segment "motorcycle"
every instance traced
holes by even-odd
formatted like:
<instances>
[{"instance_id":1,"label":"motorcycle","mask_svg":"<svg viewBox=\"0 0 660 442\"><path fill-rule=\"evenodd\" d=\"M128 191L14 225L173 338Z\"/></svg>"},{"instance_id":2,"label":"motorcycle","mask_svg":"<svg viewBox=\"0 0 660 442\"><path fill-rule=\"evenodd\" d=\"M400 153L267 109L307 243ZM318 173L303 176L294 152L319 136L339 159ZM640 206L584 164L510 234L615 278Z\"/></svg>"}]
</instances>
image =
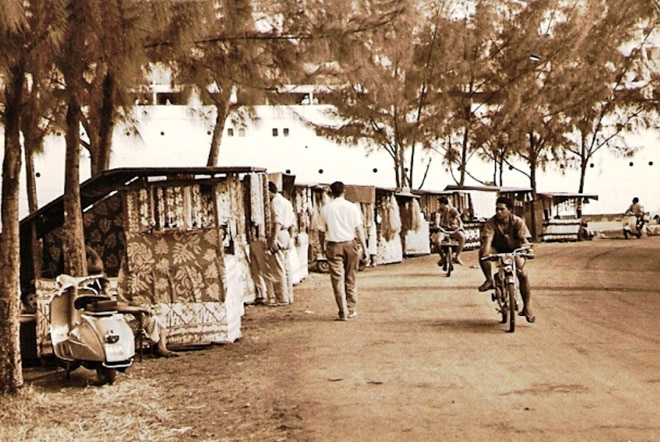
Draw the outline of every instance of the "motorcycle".
<instances>
[{"instance_id":1,"label":"motorcycle","mask_svg":"<svg viewBox=\"0 0 660 442\"><path fill-rule=\"evenodd\" d=\"M630 236L634 236L639 239L645 231L645 226L650 220L650 215L647 211L641 214L635 214L630 212L626 212L623 217L622 223L623 231L624 238L626 239Z\"/></svg>"},{"instance_id":2,"label":"motorcycle","mask_svg":"<svg viewBox=\"0 0 660 442\"><path fill-rule=\"evenodd\" d=\"M66 378L70 380L70 373L81 366L96 371L98 380L101 385L114 383L117 371L123 372L132 365L135 354L135 344L133 332L124 318L117 310L117 302L93 286L101 287L102 275L75 277L63 274L56 277L57 289L50 301L50 331L54 355L64 364L66 371Z\"/></svg>"},{"instance_id":3,"label":"motorcycle","mask_svg":"<svg viewBox=\"0 0 660 442\"><path fill-rule=\"evenodd\" d=\"M534 254L530 246L526 246L509 253L488 254L480 259L497 262L497 269L494 273L493 278L495 285L493 293L491 295L491 300L497 304L496 310L501 316L501 324L509 323L509 332L515 332L516 320L516 316L519 306L518 298L517 257L520 256L527 259L534 259Z\"/></svg>"},{"instance_id":4,"label":"motorcycle","mask_svg":"<svg viewBox=\"0 0 660 442\"><path fill-rule=\"evenodd\" d=\"M449 231L441 227L437 228L433 228L433 233L438 236L433 239L434 248L439 248L438 252L440 256L440 260L437 264L442 266L443 273L444 271L449 278L454 269L454 261L459 243L450 236L459 229Z\"/></svg>"}]
</instances>

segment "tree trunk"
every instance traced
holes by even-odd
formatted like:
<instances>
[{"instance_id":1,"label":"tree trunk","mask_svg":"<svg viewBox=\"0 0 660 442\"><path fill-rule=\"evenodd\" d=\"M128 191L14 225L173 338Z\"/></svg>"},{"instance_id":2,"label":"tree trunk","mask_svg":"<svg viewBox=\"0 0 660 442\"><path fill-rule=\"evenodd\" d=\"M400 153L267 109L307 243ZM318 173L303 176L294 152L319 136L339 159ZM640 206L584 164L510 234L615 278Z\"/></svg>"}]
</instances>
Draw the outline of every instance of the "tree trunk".
<instances>
[{"instance_id":1,"label":"tree trunk","mask_svg":"<svg viewBox=\"0 0 660 442\"><path fill-rule=\"evenodd\" d=\"M581 147L580 170L580 175L578 193L583 193L584 191L586 178L587 166L588 159L586 153L586 140L584 136L582 136ZM581 197L577 202L576 214L578 218L582 218L582 206L583 202Z\"/></svg>"},{"instance_id":2,"label":"tree trunk","mask_svg":"<svg viewBox=\"0 0 660 442\"><path fill-rule=\"evenodd\" d=\"M396 142L396 166L397 170L396 183L396 188L402 188L404 181L404 169L405 165L403 159L403 153L400 145Z\"/></svg>"},{"instance_id":3,"label":"tree trunk","mask_svg":"<svg viewBox=\"0 0 660 442\"><path fill-rule=\"evenodd\" d=\"M38 210L38 199L36 177L36 171L34 165L34 154L41 145L43 138L35 133L35 126L32 126L32 133L24 131L25 137L25 157L26 179L26 188L28 203L29 213L32 214ZM32 223L31 238L31 257L33 278L37 278L41 275L42 261L42 249L37 234L37 223Z\"/></svg>"},{"instance_id":4,"label":"tree trunk","mask_svg":"<svg viewBox=\"0 0 660 442\"><path fill-rule=\"evenodd\" d=\"M104 78L103 87L103 97L100 115L100 119L98 143L98 148L96 151L96 158L92 156L91 176L96 176L109 168L112 148L112 137L115 123L114 112L114 99L116 87L116 83L114 75L109 71Z\"/></svg>"},{"instance_id":5,"label":"tree trunk","mask_svg":"<svg viewBox=\"0 0 660 442\"><path fill-rule=\"evenodd\" d=\"M81 276L86 274L86 266L84 236L79 180L80 172L80 118L81 108L75 90L69 90L69 100L66 117L66 142L65 179L63 203L64 207L64 217L62 233L62 251L64 259L64 272L74 276Z\"/></svg>"},{"instance_id":6,"label":"tree trunk","mask_svg":"<svg viewBox=\"0 0 660 442\"><path fill-rule=\"evenodd\" d=\"M416 151L416 146L413 144L411 147L411 153L410 158L407 175L407 183L403 186L412 189L413 187L414 167L414 163Z\"/></svg>"},{"instance_id":7,"label":"tree trunk","mask_svg":"<svg viewBox=\"0 0 660 442\"><path fill-rule=\"evenodd\" d=\"M579 184L578 193L584 193L584 191L586 176L587 167L586 162L582 162L580 166L580 180ZM583 199L579 198L577 203L576 214L578 218L582 218L582 213Z\"/></svg>"},{"instance_id":8,"label":"tree trunk","mask_svg":"<svg viewBox=\"0 0 660 442\"><path fill-rule=\"evenodd\" d=\"M536 215L537 184L536 176L537 162L537 154L534 134L532 131L529 135L529 142L530 150L529 155L530 177L530 185L532 193L532 197L530 203L530 232L532 237L532 241L535 242L538 240L538 230Z\"/></svg>"},{"instance_id":9,"label":"tree trunk","mask_svg":"<svg viewBox=\"0 0 660 442\"><path fill-rule=\"evenodd\" d=\"M218 166L219 156L219 151L225 126L225 122L230 109L230 101L228 98L222 100L222 102L216 104L216 121L213 130L210 149L207 164L208 167L214 167Z\"/></svg>"},{"instance_id":10,"label":"tree trunk","mask_svg":"<svg viewBox=\"0 0 660 442\"><path fill-rule=\"evenodd\" d=\"M27 98L28 103L24 106L25 112L21 112L20 121L24 138L24 149L26 176L26 189L29 213L32 214L39 210L36 177L36 172L34 162L34 157L37 152L43 152L43 146L44 132L39 126L39 121L41 114L39 99L39 83L40 73L36 70L33 74L34 82ZM32 278L37 278L41 275L42 259L42 250L37 236L36 223L32 223L31 237L30 242L31 252L29 257L24 257L23 263L31 262L32 272Z\"/></svg>"},{"instance_id":11,"label":"tree trunk","mask_svg":"<svg viewBox=\"0 0 660 442\"><path fill-rule=\"evenodd\" d=\"M493 160L493 185L497 185L497 178L499 159L498 161L497 153L495 153Z\"/></svg>"},{"instance_id":12,"label":"tree trunk","mask_svg":"<svg viewBox=\"0 0 660 442\"><path fill-rule=\"evenodd\" d=\"M461 152L460 161L460 179L459 186L462 187L465 185L466 171L466 164L467 154L469 142L469 130L467 125L464 130Z\"/></svg>"},{"instance_id":13,"label":"tree trunk","mask_svg":"<svg viewBox=\"0 0 660 442\"><path fill-rule=\"evenodd\" d=\"M21 164L20 119L19 115L22 98L22 89L24 74L23 67L15 67L9 70L9 77L5 85L6 106L4 111L5 141L2 180L2 208L1 212L2 228L0 235L0 302L0 391L14 393L23 385L19 336L20 324L20 246L19 223L19 197Z\"/></svg>"}]
</instances>

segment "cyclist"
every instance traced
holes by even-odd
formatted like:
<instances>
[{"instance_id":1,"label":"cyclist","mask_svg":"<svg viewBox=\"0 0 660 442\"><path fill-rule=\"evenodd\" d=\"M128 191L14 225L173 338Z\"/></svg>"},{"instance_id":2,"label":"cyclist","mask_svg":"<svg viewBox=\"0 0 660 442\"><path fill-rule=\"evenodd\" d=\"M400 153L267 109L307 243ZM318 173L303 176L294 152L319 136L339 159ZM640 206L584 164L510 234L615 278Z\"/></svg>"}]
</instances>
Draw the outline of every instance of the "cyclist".
<instances>
[{"instance_id":1,"label":"cyclist","mask_svg":"<svg viewBox=\"0 0 660 442\"><path fill-rule=\"evenodd\" d=\"M438 197L439 207L435 214L434 225L435 229L441 227L445 230L454 232L448 236L458 242L454 262L459 265L463 265L460 255L464 247L466 241L466 237L462 220L459 211L450 204L446 196ZM437 265L444 266L444 257L440 245L444 234L441 232L437 232L432 235L433 243L438 251L440 258Z\"/></svg>"},{"instance_id":2,"label":"cyclist","mask_svg":"<svg viewBox=\"0 0 660 442\"><path fill-rule=\"evenodd\" d=\"M511 213L513 206L512 200L506 197L498 197L496 201L496 214L487 221L481 233L481 245L479 251L479 261L482 271L486 278L485 282L477 289L482 292L494 289L494 285L491 261L480 260L486 255L498 253L510 253L516 249L529 244L530 234L523 219ZM532 323L536 320L530 308L531 289L527 273L524 267L525 261L523 257L517 256L517 274L523 305L520 315L525 317L528 322Z\"/></svg>"}]
</instances>

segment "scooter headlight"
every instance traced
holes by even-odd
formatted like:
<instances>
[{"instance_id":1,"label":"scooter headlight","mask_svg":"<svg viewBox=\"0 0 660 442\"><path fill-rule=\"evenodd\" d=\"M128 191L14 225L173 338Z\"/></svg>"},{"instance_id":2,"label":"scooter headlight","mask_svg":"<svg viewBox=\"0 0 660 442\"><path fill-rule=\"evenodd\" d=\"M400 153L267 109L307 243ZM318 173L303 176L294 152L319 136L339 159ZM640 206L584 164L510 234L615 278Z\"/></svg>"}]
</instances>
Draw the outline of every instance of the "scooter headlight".
<instances>
[{"instance_id":1,"label":"scooter headlight","mask_svg":"<svg viewBox=\"0 0 660 442\"><path fill-rule=\"evenodd\" d=\"M105 342L109 344L113 344L119 341L119 335L113 332L114 331L110 331L106 334L105 338Z\"/></svg>"}]
</instances>

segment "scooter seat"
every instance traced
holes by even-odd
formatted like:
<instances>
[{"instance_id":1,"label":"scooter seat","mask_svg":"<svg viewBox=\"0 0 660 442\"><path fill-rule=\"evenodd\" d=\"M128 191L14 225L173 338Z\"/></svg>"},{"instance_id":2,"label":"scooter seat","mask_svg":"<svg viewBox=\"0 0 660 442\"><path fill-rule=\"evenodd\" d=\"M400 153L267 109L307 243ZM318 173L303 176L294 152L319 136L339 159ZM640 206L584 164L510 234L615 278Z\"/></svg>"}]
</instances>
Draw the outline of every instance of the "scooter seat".
<instances>
[{"instance_id":1,"label":"scooter seat","mask_svg":"<svg viewBox=\"0 0 660 442\"><path fill-rule=\"evenodd\" d=\"M97 313L102 312L117 311L118 306L117 305L117 301L113 300L101 300L97 301L94 301L86 305L86 311Z\"/></svg>"},{"instance_id":2,"label":"scooter seat","mask_svg":"<svg viewBox=\"0 0 660 442\"><path fill-rule=\"evenodd\" d=\"M74 308L78 310L82 309L94 311L107 311L111 307L105 303L109 302L114 303L114 308L116 311L116 301L111 301L109 297L101 295L83 295L76 298L74 302ZM99 308L104 310L98 310Z\"/></svg>"}]
</instances>

